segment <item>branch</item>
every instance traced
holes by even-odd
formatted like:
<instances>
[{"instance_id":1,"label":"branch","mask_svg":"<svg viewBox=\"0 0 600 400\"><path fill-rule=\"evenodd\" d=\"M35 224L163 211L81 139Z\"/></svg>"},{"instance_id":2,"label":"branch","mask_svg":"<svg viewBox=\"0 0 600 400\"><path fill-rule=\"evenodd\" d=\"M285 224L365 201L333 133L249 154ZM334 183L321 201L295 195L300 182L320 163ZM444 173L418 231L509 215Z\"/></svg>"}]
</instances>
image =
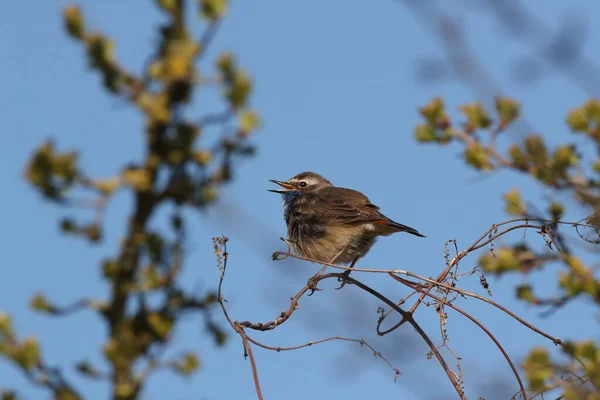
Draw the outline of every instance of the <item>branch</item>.
<instances>
[{"instance_id":1,"label":"branch","mask_svg":"<svg viewBox=\"0 0 600 400\"><path fill-rule=\"evenodd\" d=\"M199 42L200 50L197 55L197 59L200 60L206 53L207 48L213 40L220 26L221 21L220 19L215 21L211 21L205 30L200 38Z\"/></svg>"},{"instance_id":2,"label":"branch","mask_svg":"<svg viewBox=\"0 0 600 400\"><path fill-rule=\"evenodd\" d=\"M232 321L225 308L221 290L223 280L226 267L227 258L226 243L228 239L224 238L214 238L215 249L221 274L218 291L218 296L219 302L226 318L235 331L241 336L246 350L250 356L248 339L244 331L244 327L261 331L270 330L274 329L289 319L297 307L296 306L300 297L310 290L313 291L316 284L322 280L334 278L338 280L344 280L347 284L352 284L374 296L387 304L402 315L403 319L407 320L419 334L427 344L432 352L436 357L446 373L450 381L461 399L466 399L462 388L455 375L450 369L439 351L428 336L414 319L411 313L404 311L393 302L375 290L364 284L342 273L332 273L315 276L309 280L310 284L308 284L300 290L298 294L292 298L290 307L286 312L282 312L276 320L265 323L253 323L246 321L242 322ZM251 364L255 381L255 385L258 396L261 398L260 386L253 357L251 357ZM221 252L219 246L222 246L223 250Z\"/></svg>"},{"instance_id":3,"label":"branch","mask_svg":"<svg viewBox=\"0 0 600 400\"><path fill-rule=\"evenodd\" d=\"M514 364L503 347L492 333L480 322L469 314L468 313L447 301L424 290L415 285L405 283L406 285L419 292L425 294L435 300L451 308L460 313L469 319L477 325L492 339L498 348L502 353L506 360L509 364L517 380L522 393L524 398L526 398L526 391L522 381Z\"/></svg>"},{"instance_id":4,"label":"branch","mask_svg":"<svg viewBox=\"0 0 600 400\"><path fill-rule=\"evenodd\" d=\"M245 351L245 355L249 356L255 385L255 389L259 400L263 400L262 392L260 386L256 364L249 342L242 326L236 322L232 321L224 304L225 300L222 295L222 286L227 266L228 254L226 244L229 238L224 237L218 238L213 238L214 247L218 265L221 272L217 293L217 298L225 317L234 330L240 335Z\"/></svg>"},{"instance_id":5,"label":"branch","mask_svg":"<svg viewBox=\"0 0 600 400\"><path fill-rule=\"evenodd\" d=\"M396 381L398 377L401 373L399 369L395 368L387 358L385 357L366 341L362 339L346 338L347 337L335 336L326 338L314 341L311 341L300 345L285 347L279 347L269 346L259 342L246 335L248 340L256 345L265 349L279 352L284 351L288 351L295 350L320 344L330 341L336 340L354 342L368 347L372 351L374 356L381 359L394 371L395 375L394 381Z\"/></svg>"},{"instance_id":6,"label":"branch","mask_svg":"<svg viewBox=\"0 0 600 400\"><path fill-rule=\"evenodd\" d=\"M214 125L221 125L226 123L232 119L235 113L230 109L218 113L209 114L202 117L197 121L197 125L204 127Z\"/></svg>"},{"instance_id":7,"label":"branch","mask_svg":"<svg viewBox=\"0 0 600 400\"><path fill-rule=\"evenodd\" d=\"M437 348L414 319L412 313L403 310L390 300L376 291L364 284L342 273L338 274L329 274L345 280L347 283L355 285L365 291L376 297L387 304L402 315L403 319L409 322L411 325L419 334L428 345L442 366L454 388L461 399L466 399L462 388L453 373L448 366Z\"/></svg>"},{"instance_id":8,"label":"branch","mask_svg":"<svg viewBox=\"0 0 600 400\"><path fill-rule=\"evenodd\" d=\"M82 310L88 308L92 308L95 302L90 299L83 299L66 306L62 307L58 307L52 306L48 312L53 315L58 316L63 316L71 314Z\"/></svg>"}]
</instances>

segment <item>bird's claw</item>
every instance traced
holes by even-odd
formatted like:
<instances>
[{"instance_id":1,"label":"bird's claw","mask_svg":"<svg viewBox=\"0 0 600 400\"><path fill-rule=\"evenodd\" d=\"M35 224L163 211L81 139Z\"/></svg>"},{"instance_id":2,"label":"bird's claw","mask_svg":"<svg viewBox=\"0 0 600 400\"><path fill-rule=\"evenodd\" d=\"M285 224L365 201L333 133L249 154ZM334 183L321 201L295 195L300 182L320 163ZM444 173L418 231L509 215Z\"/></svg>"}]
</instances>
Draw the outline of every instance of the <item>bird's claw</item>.
<instances>
[{"instance_id":1,"label":"bird's claw","mask_svg":"<svg viewBox=\"0 0 600 400\"><path fill-rule=\"evenodd\" d=\"M341 285L338 287L334 289L339 290L345 286L345 285L349 282L345 279L349 276L351 271L350 270L346 270L344 273L343 272L339 278L338 276L338 282L341 282Z\"/></svg>"},{"instance_id":2,"label":"bird's claw","mask_svg":"<svg viewBox=\"0 0 600 400\"><path fill-rule=\"evenodd\" d=\"M307 282L307 287L312 291L307 295L310 296L315 293L313 292L320 291L324 290L317 287L318 281L318 276L312 276Z\"/></svg>"}]
</instances>

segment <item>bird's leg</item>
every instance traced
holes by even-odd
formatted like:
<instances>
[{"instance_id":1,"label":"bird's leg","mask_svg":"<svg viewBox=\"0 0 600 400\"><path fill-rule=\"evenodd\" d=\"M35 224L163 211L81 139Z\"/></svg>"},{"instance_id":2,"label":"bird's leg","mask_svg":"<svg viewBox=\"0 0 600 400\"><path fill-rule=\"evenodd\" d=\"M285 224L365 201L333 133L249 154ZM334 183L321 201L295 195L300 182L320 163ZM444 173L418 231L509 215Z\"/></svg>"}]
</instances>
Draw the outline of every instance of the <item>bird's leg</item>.
<instances>
[{"instance_id":1,"label":"bird's leg","mask_svg":"<svg viewBox=\"0 0 600 400\"><path fill-rule=\"evenodd\" d=\"M315 291L319 290L316 285L317 285L317 278L327 269L328 265L324 265L319 272L318 272L314 275L308 280L307 285L311 290L311 292L309 296L313 294ZM337 253L335 257L330 260L328 264L333 264L336 259L346 250L345 246L339 253Z\"/></svg>"},{"instance_id":2,"label":"bird's leg","mask_svg":"<svg viewBox=\"0 0 600 400\"><path fill-rule=\"evenodd\" d=\"M338 280L342 284L335 290L338 290L344 287L346 283L346 279L345 278L349 276L351 272L351 270L354 266L359 258L359 256L356 256L348 268L342 275Z\"/></svg>"}]
</instances>

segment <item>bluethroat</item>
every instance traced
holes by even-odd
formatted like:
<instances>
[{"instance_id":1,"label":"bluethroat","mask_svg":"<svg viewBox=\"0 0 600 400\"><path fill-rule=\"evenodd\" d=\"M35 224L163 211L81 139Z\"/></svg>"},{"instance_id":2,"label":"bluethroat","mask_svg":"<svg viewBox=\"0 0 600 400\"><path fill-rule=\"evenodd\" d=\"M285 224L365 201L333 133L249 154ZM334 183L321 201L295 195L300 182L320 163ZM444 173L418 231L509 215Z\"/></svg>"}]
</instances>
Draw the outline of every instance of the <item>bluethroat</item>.
<instances>
[{"instance_id":1,"label":"bluethroat","mask_svg":"<svg viewBox=\"0 0 600 400\"><path fill-rule=\"evenodd\" d=\"M296 253L309 258L327 263L345 264L352 263L351 268L358 259L366 255L379 236L387 236L399 232L405 232L421 237L425 237L413 228L397 223L381 213L378 206L372 204L368 198L358 191L333 186L331 182L314 172L303 172L285 181L269 180L283 188L269 191L281 194L283 199L283 214L287 226L289 242Z\"/></svg>"}]
</instances>

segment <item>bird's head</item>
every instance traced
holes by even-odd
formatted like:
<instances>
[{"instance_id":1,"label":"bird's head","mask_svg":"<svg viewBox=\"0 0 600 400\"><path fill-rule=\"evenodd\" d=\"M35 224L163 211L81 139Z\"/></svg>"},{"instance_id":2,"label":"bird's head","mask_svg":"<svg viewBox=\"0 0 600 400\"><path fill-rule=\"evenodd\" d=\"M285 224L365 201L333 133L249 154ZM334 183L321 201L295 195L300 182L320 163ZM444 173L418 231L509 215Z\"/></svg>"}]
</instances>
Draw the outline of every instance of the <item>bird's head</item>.
<instances>
[{"instance_id":1,"label":"bird's head","mask_svg":"<svg viewBox=\"0 0 600 400\"><path fill-rule=\"evenodd\" d=\"M289 192L306 192L316 190L325 187L332 186L331 182L320 175L313 172L303 172L285 181L271 180L270 181L282 187L284 189L268 190L268 191L281 194L285 194Z\"/></svg>"}]
</instances>

